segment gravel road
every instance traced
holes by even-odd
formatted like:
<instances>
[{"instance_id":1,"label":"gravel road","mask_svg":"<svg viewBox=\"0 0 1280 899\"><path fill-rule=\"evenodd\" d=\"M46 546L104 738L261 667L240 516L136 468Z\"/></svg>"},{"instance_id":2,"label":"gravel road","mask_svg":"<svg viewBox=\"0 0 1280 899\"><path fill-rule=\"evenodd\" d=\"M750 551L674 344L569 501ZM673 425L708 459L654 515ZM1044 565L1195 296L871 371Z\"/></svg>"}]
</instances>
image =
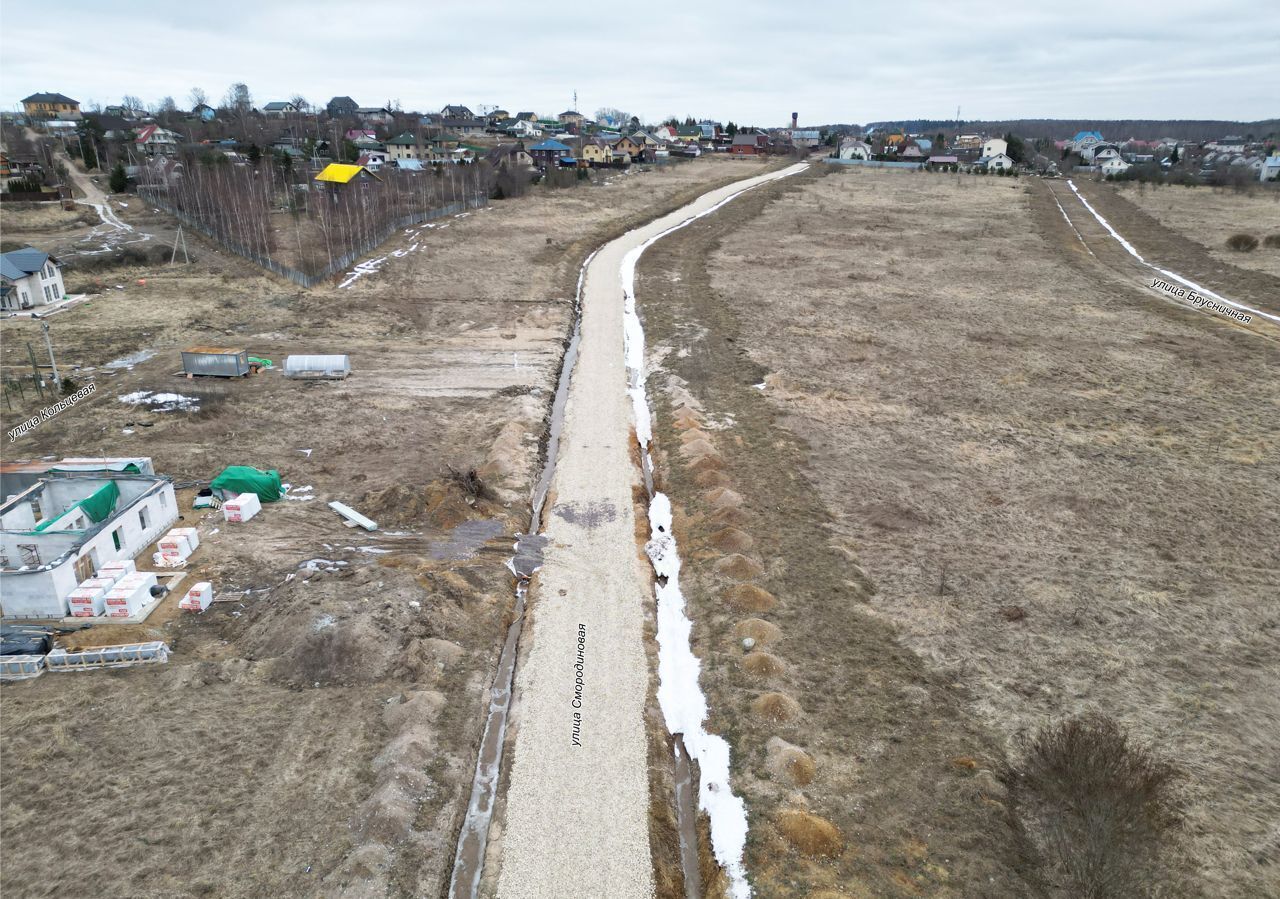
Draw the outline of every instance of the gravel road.
<instances>
[{"instance_id":1,"label":"gravel road","mask_svg":"<svg viewBox=\"0 0 1280 899\"><path fill-rule=\"evenodd\" d=\"M571 382L558 464L551 494L556 499L544 529L550 543L532 595L528 624L531 649L516 677L514 761L508 794L497 894L504 899L527 899L573 895L627 899L654 895L648 831L649 788L643 715L650 672L643 642L646 608L652 600L648 564L638 544L632 492L642 479L631 457L632 406L627 392L620 269L624 254L654 236L688 220L748 187L792 173L790 168L743 180L719 189L604 246L589 263L584 284L581 351Z\"/></svg>"}]
</instances>

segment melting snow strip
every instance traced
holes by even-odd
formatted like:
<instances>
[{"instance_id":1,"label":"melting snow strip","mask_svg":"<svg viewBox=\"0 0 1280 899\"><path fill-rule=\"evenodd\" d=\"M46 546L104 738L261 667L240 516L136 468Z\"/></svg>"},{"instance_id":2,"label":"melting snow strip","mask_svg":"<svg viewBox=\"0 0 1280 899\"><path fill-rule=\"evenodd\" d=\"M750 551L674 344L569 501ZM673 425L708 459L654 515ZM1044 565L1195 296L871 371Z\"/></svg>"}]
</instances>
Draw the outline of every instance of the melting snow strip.
<instances>
[{"instance_id":1,"label":"melting snow strip","mask_svg":"<svg viewBox=\"0 0 1280 899\"><path fill-rule=\"evenodd\" d=\"M649 513L651 539L645 549L659 578L656 588L659 655L659 702L669 733L681 735L690 755L699 765L698 805L709 816L713 854L729 877L732 899L747 899L752 895L743 863L748 827L745 802L733 793L730 784L730 746L722 737L707 732L703 726L709 710L699 682L700 662L692 650L690 640L692 623L685 613L685 600L679 588L680 559L672 530L671 503L660 491L652 496ZM805 170L799 166L792 171L769 178L735 192L706 209L661 232L624 255L620 275L624 299L624 355L636 429L647 481L652 477L649 447L652 437L652 415L647 401L644 332L636 310L635 272L638 261L646 249L664 237L717 210L748 191Z\"/></svg>"},{"instance_id":2,"label":"melting snow strip","mask_svg":"<svg viewBox=\"0 0 1280 899\"><path fill-rule=\"evenodd\" d=\"M1280 315L1271 314L1226 298L1176 273L1146 261L1131 244L1114 229L1107 220L1096 211L1075 185L1069 178L1068 185L1085 207L1093 216L1127 252L1141 264L1195 291L1203 296L1211 298L1239 310L1255 314L1280 324Z\"/></svg>"}]
</instances>

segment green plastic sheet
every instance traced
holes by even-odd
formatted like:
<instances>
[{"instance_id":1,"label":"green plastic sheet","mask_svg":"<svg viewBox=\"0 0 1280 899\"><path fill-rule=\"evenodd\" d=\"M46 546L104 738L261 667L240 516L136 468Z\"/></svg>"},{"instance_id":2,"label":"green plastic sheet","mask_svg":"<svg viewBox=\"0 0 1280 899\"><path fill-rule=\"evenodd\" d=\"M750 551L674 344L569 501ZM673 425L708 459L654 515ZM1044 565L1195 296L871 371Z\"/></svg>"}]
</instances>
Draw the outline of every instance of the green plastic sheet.
<instances>
[{"instance_id":1,"label":"green plastic sheet","mask_svg":"<svg viewBox=\"0 0 1280 899\"><path fill-rule=\"evenodd\" d=\"M283 495L280 476L276 470L263 471L249 466L229 466L210 483L210 489L232 495L254 492L263 503L278 501Z\"/></svg>"},{"instance_id":2,"label":"green plastic sheet","mask_svg":"<svg viewBox=\"0 0 1280 899\"><path fill-rule=\"evenodd\" d=\"M62 519L65 515L73 509L78 508L85 512L86 516L95 522L100 522L106 519L114 510L120 495L119 487L114 481L110 481L88 497L76 503L61 514L45 520L36 526L36 532L44 531L55 522Z\"/></svg>"}]
</instances>

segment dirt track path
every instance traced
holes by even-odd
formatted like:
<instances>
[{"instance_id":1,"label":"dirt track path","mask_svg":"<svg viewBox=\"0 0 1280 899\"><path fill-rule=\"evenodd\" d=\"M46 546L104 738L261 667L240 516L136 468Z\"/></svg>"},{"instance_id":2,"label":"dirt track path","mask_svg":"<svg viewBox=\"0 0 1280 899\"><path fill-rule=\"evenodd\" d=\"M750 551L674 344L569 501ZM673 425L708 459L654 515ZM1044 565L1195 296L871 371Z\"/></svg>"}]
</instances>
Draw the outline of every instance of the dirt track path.
<instances>
[{"instance_id":1,"label":"dirt track path","mask_svg":"<svg viewBox=\"0 0 1280 899\"><path fill-rule=\"evenodd\" d=\"M632 459L632 410L625 365L621 267L627 251L754 185L793 173L795 166L723 187L604 246L588 264L583 293L582 344L571 382L557 471L552 487L553 505L544 533L550 539L532 599L529 624L532 646L516 677L515 743L497 894L504 899L580 896L649 897L655 892L649 843L649 796L644 711L650 676L643 630L651 601L649 565L641 553L633 503L642 478Z\"/></svg>"}]
</instances>

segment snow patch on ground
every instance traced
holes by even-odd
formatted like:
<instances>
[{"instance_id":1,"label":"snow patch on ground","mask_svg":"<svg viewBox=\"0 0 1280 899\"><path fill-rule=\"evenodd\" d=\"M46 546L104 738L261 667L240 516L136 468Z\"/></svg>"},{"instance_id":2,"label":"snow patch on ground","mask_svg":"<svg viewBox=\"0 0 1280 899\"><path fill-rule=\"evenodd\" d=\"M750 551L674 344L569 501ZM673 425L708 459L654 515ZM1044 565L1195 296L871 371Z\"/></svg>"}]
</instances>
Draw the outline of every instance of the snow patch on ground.
<instances>
[{"instance_id":1,"label":"snow patch on ground","mask_svg":"<svg viewBox=\"0 0 1280 899\"><path fill-rule=\"evenodd\" d=\"M744 801L733 793L730 784L730 747L722 737L707 732L703 726L709 711L699 683L700 662L690 647L692 623L685 613L685 601L679 586L680 559L672 530L672 511L669 499L661 492L655 494L648 510L652 537L645 549L660 580L654 589L657 597L657 638L659 646L659 677L658 698L669 733L682 735L687 750L700 768L698 807L709 816L713 853L730 878L732 896L739 899L751 896L742 861L749 826Z\"/></svg>"},{"instance_id":2,"label":"snow patch on ground","mask_svg":"<svg viewBox=\"0 0 1280 899\"><path fill-rule=\"evenodd\" d=\"M199 411L199 398L186 396L174 393L154 393L144 390L120 396L119 401L131 405L148 407L151 411L162 412L182 411L187 412Z\"/></svg>"}]
</instances>

